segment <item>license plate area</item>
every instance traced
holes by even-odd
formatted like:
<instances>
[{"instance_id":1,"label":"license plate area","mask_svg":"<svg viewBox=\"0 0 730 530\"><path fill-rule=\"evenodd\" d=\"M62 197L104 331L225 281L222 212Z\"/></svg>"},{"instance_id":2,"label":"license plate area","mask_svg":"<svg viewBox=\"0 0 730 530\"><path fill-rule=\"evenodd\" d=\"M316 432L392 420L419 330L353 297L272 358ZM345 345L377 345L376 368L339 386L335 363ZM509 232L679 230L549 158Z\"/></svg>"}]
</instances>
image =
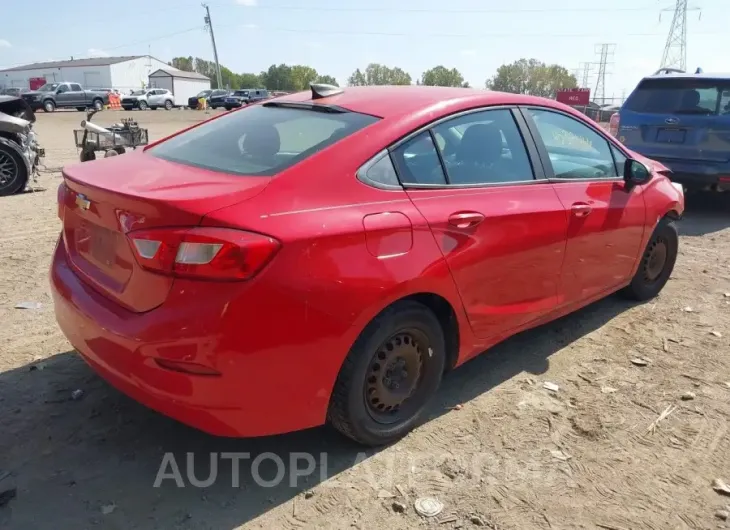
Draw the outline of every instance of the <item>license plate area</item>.
<instances>
[{"instance_id":1,"label":"license plate area","mask_svg":"<svg viewBox=\"0 0 730 530\"><path fill-rule=\"evenodd\" d=\"M657 142L664 143L670 143L675 144L684 143L686 134L686 129L668 128L660 128L657 132Z\"/></svg>"},{"instance_id":2,"label":"license plate area","mask_svg":"<svg viewBox=\"0 0 730 530\"><path fill-rule=\"evenodd\" d=\"M90 256L101 265L108 268L112 266L115 258L117 243L117 235L116 233L102 227L92 226L90 230Z\"/></svg>"}]
</instances>

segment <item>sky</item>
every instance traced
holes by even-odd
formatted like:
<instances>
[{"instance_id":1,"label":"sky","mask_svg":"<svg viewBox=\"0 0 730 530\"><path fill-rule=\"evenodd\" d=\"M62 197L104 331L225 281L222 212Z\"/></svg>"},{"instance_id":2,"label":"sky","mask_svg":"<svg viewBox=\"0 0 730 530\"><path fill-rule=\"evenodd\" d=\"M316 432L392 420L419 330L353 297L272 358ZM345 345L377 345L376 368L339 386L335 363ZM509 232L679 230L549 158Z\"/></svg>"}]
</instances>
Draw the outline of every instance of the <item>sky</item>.
<instances>
[{"instance_id":1,"label":"sky","mask_svg":"<svg viewBox=\"0 0 730 530\"><path fill-rule=\"evenodd\" d=\"M276 63L312 65L319 73L335 76L342 85L356 68L364 69L370 61L403 68L415 79L426 69L439 65L458 69L473 87L482 87L500 65L526 57L559 64L574 72L584 63L598 63L597 44L612 43L606 80L606 98L628 94L642 77L657 71L672 20L674 0L566 0L550 3L545 0L353 0L336 2L324 0L209 0L220 63L236 72L259 72ZM126 0L108 3L95 0L69 0L58 10L58 0L35 0L31 2L13 2L12 24L0 25L0 69L35 62L94 56L148 54L166 62L175 56L195 56L213 60L211 40L204 28L204 9L199 2L184 0ZM728 55L730 11L726 0L691 0L687 20L687 68L713 72L730 70ZM594 64L588 84L595 89L598 67Z\"/></svg>"}]
</instances>

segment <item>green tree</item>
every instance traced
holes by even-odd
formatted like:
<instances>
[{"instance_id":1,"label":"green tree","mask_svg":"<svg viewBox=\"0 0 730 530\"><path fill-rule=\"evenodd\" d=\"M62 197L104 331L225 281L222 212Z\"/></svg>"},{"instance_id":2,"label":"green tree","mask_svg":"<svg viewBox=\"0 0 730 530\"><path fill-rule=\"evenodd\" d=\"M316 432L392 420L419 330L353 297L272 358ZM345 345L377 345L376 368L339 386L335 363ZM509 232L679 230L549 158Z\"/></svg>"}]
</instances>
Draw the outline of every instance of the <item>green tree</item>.
<instances>
[{"instance_id":1,"label":"green tree","mask_svg":"<svg viewBox=\"0 0 730 530\"><path fill-rule=\"evenodd\" d=\"M348 78L348 85L353 86L382 85L409 85L413 82L410 75L399 67L390 68L390 67L376 63L370 63L363 73L359 68Z\"/></svg>"},{"instance_id":2,"label":"green tree","mask_svg":"<svg viewBox=\"0 0 730 530\"><path fill-rule=\"evenodd\" d=\"M463 75L455 68L449 69L440 65L423 72L420 82L421 85L452 87L469 87L468 83L464 81Z\"/></svg>"},{"instance_id":3,"label":"green tree","mask_svg":"<svg viewBox=\"0 0 730 530\"><path fill-rule=\"evenodd\" d=\"M316 83L323 84L327 84L335 86L339 86L339 85L337 81L333 76L327 75L321 75L316 79Z\"/></svg>"},{"instance_id":4,"label":"green tree","mask_svg":"<svg viewBox=\"0 0 730 530\"><path fill-rule=\"evenodd\" d=\"M576 78L563 67L558 65L547 65L535 59L521 59L511 64L503 65L498 68L495 76L487 80L486 87L490 90L539 96L549 98L555 98L558 90L578 87Z\"/></svg>"},{"instance_id":5,"label":"green tree","mask_svg":"<svg viewBox=\"0 0 730 530\"><path fill-rule=\"evenodd\" d=\"M311 67L300 65L295 65L291 67L291 84L292 82L291 90L297 91L308 90L310 86L310 84L315 82L319 76L316 70Z\"/></svg>"},{"instance_id":6,"label":"green tree","mask_svg":"<svg viewBox=\"0 0 730 530\"><path fill-rule=\"evenodd\" d=\"M271 65L268 70L261 73L260 76L262 82L267 89L272 90L276 90L289 91L293 90L292 68L284 63L279 65Z\"/></svg>"},{"instance_id":7,"label":"green tree","mask_svg":"<svg viewBox=\"0 0 730 530\"><path fill-rule=\"evenodd\" d=\"M190 72L194 71L193 56L186 57L176 57L171 60L168 64L174 68L185 71Z\"/></svg>"},{"instance_id":8,"label":"green tree","mask_svg":"<svg viewBox=\"0 0 730 530\"><path fill-rule=\"evenodd\" d=\"M243 73L238 75L239 79L238 88L259 88L263 86L263 84L259 75L251 73Z\"/></svg>"}]
</instances>

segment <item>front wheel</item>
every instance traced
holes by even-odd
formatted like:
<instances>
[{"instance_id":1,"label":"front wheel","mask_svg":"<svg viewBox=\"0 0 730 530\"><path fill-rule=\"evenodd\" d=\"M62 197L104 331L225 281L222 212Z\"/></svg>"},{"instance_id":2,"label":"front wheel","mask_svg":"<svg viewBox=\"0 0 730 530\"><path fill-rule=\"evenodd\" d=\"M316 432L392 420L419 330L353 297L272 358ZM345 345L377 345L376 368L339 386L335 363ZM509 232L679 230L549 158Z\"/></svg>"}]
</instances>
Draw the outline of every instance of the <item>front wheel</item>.
<instances>
[{"instance_id":1,"label":"front wheel","mask_svg":"<svg viewBox=\"0 0 730 530\"><path fill-rule=\"evenodd\" d=\"M5 145L0 145L0 196L10 196L23 190L28 180L28 173L27 168L23 159L16 151Z\"/></svg>"},{"instance_id":2,"label":"front wheel","mask_svg":"<svg viewBox=\"0 0 730 530\"><path fill-rule=\"evenodd\" d=\"M43 108L45 112L54 112L56 108L55 104L52 100L48 100L43 103Z\"/></svg>"},{"instance_id":3,"label":"front wheel","mask_svg":"<svg viewBox=\"0 0 730 530\"><path fill-rule=\"evenodd\" d=\"M148 105L146 101L139 101L138 105L140 110L146 110L148 109Z\"/></svg>"},{"instance_id":4,"label":"front wheel","mask_svg":"<svg viewBox=\"0 0 730 530\"><path fill-rule=\"evenodd\" d=\"M678 232L675 224L671 219L663 218L656 227L647 245L638 268L630 284L621 292L628 298L639 301L646 301L658 295L667 282L673 270L678 253L678 245L679 241Z\"/></svg>"},{"instance_id":5,"label":"front wheel","mask_svg":"<svg viewBox=\"0 0 730 530\"><path fill-rule=\"evenodd\" d=\"M395 304L378 315L363 331L346 357L334 387L327 415L329 423L344 435L364 445L375 446L386 444L401 438L416 426L428 403L439 387L445 365L445 341L439 321L428 308L417 302L403 301Z\"/></svg>"}]
</instances>

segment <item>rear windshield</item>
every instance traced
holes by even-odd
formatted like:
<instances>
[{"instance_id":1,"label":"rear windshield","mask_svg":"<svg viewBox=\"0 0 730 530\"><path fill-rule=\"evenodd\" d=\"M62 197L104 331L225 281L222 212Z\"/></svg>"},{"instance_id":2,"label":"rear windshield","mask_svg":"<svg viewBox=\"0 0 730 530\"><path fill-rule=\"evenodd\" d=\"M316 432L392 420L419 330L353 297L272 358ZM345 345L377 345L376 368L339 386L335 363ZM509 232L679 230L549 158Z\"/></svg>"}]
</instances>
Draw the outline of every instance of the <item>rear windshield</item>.
<instances>
[{"instance_id":1,"label":"rear windshield","mask_svg":"<svg viewBox=\"0 0 730 530\"><path fill-rule=\"evenodd\" d=\"M345 137L377 121L376 117L353 112L331 113L303 109L272 107L256 105L220 117L165 141L149 149L149 153L162 159L212 170L249 176L271 176L299 162Z\"/></svg>"},{"instance_id":2,"label":"rear windshield","mask_svg":"<svg viewBox=\"0 0 730 530\"><path fill-rule=\"evenodd\" d=\"M678 79L647 79L642 81L626 102L623 109L642 113L659 114L686 114L709 115L726 114L730 113L729 101L730 91L730 82L717 80L692 78L686 79Z\"/></svg>"}]
</instances>

